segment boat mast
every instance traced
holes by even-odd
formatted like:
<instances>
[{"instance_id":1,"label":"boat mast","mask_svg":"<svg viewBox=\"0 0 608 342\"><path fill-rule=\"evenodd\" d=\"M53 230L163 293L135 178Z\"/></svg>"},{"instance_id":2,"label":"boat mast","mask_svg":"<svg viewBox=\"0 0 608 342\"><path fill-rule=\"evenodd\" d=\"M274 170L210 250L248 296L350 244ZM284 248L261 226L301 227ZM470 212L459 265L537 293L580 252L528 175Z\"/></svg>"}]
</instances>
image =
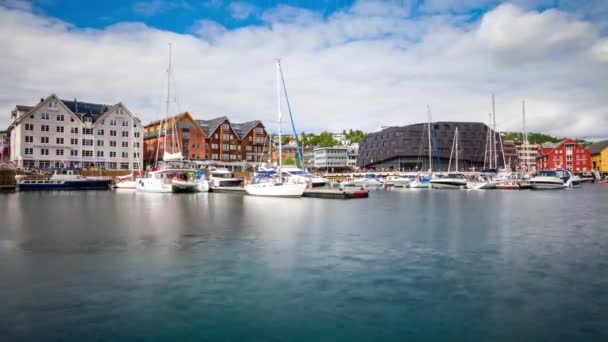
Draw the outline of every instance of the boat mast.
<instances>
[{"instance_id":1,"label":"boat mast","mask_svg":"<svg viewBox=\"0 0 608 342\"><path fill-rule=\"evenodd\" d=\"M523 125L522 138L523 144L524 160L524 164L525 172L529 171L528 170L528 161L527 156L528 158L528 151L527 153L528 147L528 142L526 130L526 123L525 100L522 100L522 109Z\"/></svg>"},{"instance_id":2,"label":"boat mast","mask_svg":"<svg viewBox=\"0 0 608 342\"><path fill-rule=\"evenodd\" d=\"M492 121L493 129L492 127L493 132L492 133L493 141L492 148L494 151L494 167L498 169L498 160L496 146L496 126L495 101L495 97L493 92L492 95Z\"/></svg>"},{"instance_id":3,"label":"boat mast","mask_svg":"<svg viewBox=\"0 0 608 342\"><path fill-rule=\"evenodd\" d=\"M278 153L279 154L278 159L279 163L278 168L278 174L281 175L282 161L282 153L281 130L282 115L281 110L281 88L280 65L280 60L278 59L276 60L277 70L277 102L278 124L278 138L279 142Z\"/></svg>"},{"instance_id":4,"label":"boat mast","mask_svg":"<svg viewBox=\"0 0 608 342\"><path fill-rule=\"evenodd\" d=\"M455 130L453 142L451 150L450 155L448 166L448 171L446 172L450 173L451 169L452 155L453 157L454 151L457 135L457 126L456 128L456 132Z\"/></svg>"},{"instance_id":5,"label":"boat mast","mask_svg":"<svg viewBox=\"0 0 608 342\"><path fill-rule=\"evenodd\" d=\"M455 150L456 166L456 170L458 173L459 169L459 154L458 137L458 127L457 125L455 132L455 144L456 152Z\"/></svg>"},{"instance_id":6,"label":"boat mast","mask_svg":"<svg viewBox=\"0 0 608 342\"><path fill-rule=\"evenodd\" d=\"M432 171L432 154L431 147L432 149L431 142L431 131L430 127L431 123L431 116L430 105L427 105L428 121L428 126L427 124L428 132L428 147L429 167L429 173L433 172Z\"/></svg>"}]
</instances>

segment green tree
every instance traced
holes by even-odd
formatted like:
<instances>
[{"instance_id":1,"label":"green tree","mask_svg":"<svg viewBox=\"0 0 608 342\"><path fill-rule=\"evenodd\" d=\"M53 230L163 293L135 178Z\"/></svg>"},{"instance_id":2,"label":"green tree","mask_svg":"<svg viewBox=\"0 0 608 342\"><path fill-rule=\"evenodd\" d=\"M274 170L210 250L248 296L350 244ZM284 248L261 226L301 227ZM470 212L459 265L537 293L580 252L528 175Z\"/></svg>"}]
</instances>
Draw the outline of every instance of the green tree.
<instances>
[{"instance_id":1,"label":"green tree","mask_svg":"<svg viewBox=\"0 0 608 342\"><path fill-rule=\"evenodd\" d=\"M282 159L283 165L297 165L297 161L295 157L291 156L287 156L289 157L285 157Z\"/></svg>"},{"instance_id":2,"label":"green tree","mask_svg":"<svg viewBox=\"0 0 608 342\"><path fill-rule=\"evenodd\" d=\"M321 147L330 147L338 145L338 141L336 141L333 137L332 133L330 133L325 131L319 134L319 141L318 145Z\"/></svg>"},{"instance_id":3,"label":"green tree","mask_svg":"<svg viewBox=\"0 0 608 342\"><path fill-rule=\"evenodd\" d=\"M289 143L291 139L289 136L281 136L281 145L285 145L289 144Z\"/></svg>"}]
</instances>

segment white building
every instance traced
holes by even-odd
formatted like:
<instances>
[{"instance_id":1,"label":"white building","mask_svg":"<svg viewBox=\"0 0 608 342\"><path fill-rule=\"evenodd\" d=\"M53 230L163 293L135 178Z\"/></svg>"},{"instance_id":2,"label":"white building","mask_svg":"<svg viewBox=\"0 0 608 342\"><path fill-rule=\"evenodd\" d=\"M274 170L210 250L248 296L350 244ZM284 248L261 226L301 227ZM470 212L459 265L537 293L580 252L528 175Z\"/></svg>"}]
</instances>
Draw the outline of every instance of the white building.
<instances>
[{"instance_id":1,"label":"white building","mask_svg":"<svg viewBox=\"0 0 608 342\"><path fill-rule=\"evenodd\" d=\"M516 145L516 151L519 162L519 169L527 171L534 171L536 168L536 160L539 155L538 151L540 146L536 144L526 144L522 143Z\"/></svg>"},{"instance_id":2,"label":"white building","mask_svg":"<svg viewBox=\"0 0 608 342\"><path fill-rule=\"evenodd\" d=\"M32 168L69 167L134 170L140 168L140 160L143 155L143 127L140 121L121 103L109 105L62 100L53 94L32 107L19 105L11 112L10 139L10 152L11 160L17 167Z\"/></svg>"},{"instance_id":3,"label":"white building","mask_svg":"<svg viewBox=\"0 0 608 342\"><path fill-rule=\"evenodd\" d=\"M348 146L347 147L347 167L352 169L356 169L357 167L358 153L358 147L359 147L357 143L355 143Z\"/></svg>"},{"instance_id":4,"label":"white building","mask_svg":"<svg viewBox=\"0 0 608 342\"><path fill-rule=\"evenodd\" d=\"M345 147L322 147L314 149L314 168L331 169L343 169L347 168L348 160L348 149Z\"/></svg>"}]
</instances>

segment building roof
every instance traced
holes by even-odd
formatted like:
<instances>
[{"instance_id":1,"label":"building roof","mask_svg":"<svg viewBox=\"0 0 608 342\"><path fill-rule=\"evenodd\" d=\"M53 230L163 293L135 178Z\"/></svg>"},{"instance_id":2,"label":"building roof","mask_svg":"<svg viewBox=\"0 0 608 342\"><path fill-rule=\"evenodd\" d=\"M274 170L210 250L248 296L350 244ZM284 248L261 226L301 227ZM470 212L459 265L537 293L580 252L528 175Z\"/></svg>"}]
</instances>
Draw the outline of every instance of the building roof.
<instances>
[{"instance_id":1,"label":"building roof","mask_svg":"<svg viewBox=\"0 0 608 342\"><path fill-rule=\"evenodd\" d=\"M76 99L72 101L62 99L63 104L71 111L78 116L81 120L85 117L91 117L93 122L95 122L105 113L113 106L111 105L103 104L99 104L84 102L77 101Z\"/></svg>"},{"instance_id":2,"label":"building roof","mask_svg":"<svg viewBox=\"0 0 608 342\"><path fill-rule=\"evenodd\" d=\"M207 137L210 137L224 121L228 120L229 121L227 116L223 116L215 118L208 120L195 120L199 125L202 129Z\"/></svg>"},{"instance_id":3,"label":"building roof","mask_svg":"<svg viewBox=\"0 0 608 342\"><path fill-rule=\"evenodd\" d=\"M17 111L19 111L28 112L34 108L33 106L17 105L16 107Z\"/></svg>"},{"instance_id":4,"label":"building roof","mask_svg":"<svg viewBox=\"0 0 608 342\"><path fill-rule=\"evenodd\" d=\"M600 152L607 148L608 148L608 140L603 140L605 141L600 141L593 144L588 147L589 150L592 155L602 153Z\"/></svg>"},{"instance_id":5,"label":"building roof","mask_svg":"<svg viewBox=\"0 0 608 342\"><path fill-rule=\"evenodd\" d=\"M231 125L234 131L237 135L240 140L241 140L252 130L259 124L262 122L258 120L253 120L255 121L250 121L242 123L232 123Z\"/></svg>"},{"instance_id":6,"label":"building roof","mask_svg":"<svg viewBox=\"0 0 608 342\"><path fill-rule=\"evenodd\" d=\"M175 120L189 113L187 112L182 112L168 117L167 120ZM147 127L159 124L162 121L160 120L156 120L147 124L145 127ZM164 121L164 120L165 119L161 120ZM194 121L196 121L195 119Z\"/></svg>"}]
</instances>

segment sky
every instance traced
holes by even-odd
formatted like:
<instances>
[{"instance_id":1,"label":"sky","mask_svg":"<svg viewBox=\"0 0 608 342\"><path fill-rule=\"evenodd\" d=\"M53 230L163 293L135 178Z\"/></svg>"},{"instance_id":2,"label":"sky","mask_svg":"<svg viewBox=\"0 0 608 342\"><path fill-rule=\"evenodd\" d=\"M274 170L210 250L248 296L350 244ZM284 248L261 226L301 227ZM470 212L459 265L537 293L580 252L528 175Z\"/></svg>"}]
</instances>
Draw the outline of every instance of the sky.
<instances>
[{"instance_id":1,"label":"sky","mask_svg":"<svg viewBox=\"0 0 608 342\"><path fill-rule=\"evenodd\" d=\"M172 50L171 113L188 111L200 120L225 115L235 122L260 119L273 131L277 124L277 105L275 59L280 57L297 131L340 131L351 128L371 131L383 126L403 125L428 121L427 105L433 121L487 121L492 107L491 94L495 93L497 130L522 130L522 99L526 107L526 124L529 131L593 140L608 138L608 0L514 0L510 2L491 0L451 0L349 1L345 0L235 1L210 0L184 1L154 0L150 1L0 0L0 119L0 127L9 126L10 112L17 104L32 105L53 93L65 99L111 104L122 102L146 123L162 116L166 94L169 42ZM282 112L288 112L283 99Z\"/></svg>"}]
</instances>

